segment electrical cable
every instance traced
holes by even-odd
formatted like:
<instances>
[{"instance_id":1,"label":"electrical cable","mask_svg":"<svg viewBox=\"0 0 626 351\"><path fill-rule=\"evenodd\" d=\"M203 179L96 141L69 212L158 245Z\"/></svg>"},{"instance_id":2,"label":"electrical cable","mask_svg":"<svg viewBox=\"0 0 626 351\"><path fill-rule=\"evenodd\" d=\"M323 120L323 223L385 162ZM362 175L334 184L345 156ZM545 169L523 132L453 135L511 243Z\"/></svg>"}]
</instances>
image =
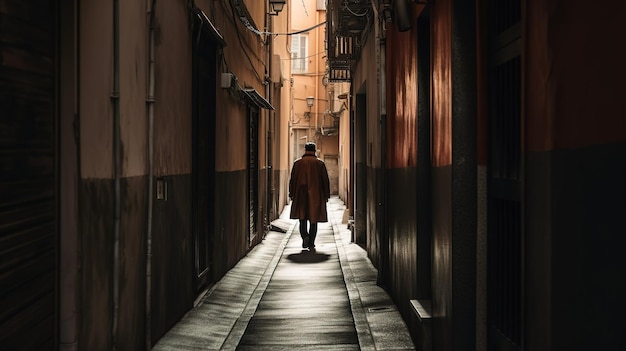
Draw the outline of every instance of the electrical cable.
<instances>
[{"instance_id":1,"label":"electrical cable","mask_svg":"<svg viewBox=\"0 0 626 351\"><path fill-rule=\"evenodd\" d=\"M242 38L241 39L241 34L238 29L236 25L235 26L235 27L237 35L241 48L249 62L251 66L252 70L257 78L262 84L266 84L265 80L261 78L261 77L253 63L247 51L245 50ZM231 1L230 3L229 1L233 20L236 21L236 16L234 7Z\"/></svg>"},{"instance_id":2,"label":"electrical cable","mask_svg":"<svg viewBox=\"0 0 626 351\"><path fill-rule=\"evenodd\" d=\"M259 35L268 35L277 36L282 35L289 36L303 33L308 32L327 23L326 21L317 24L311 27L293 32L285 33L266 32L256 29L250 22L246 22L245 23L244 18L240 18L240 19L247 29Z\"/></svg>"}]
</instances>

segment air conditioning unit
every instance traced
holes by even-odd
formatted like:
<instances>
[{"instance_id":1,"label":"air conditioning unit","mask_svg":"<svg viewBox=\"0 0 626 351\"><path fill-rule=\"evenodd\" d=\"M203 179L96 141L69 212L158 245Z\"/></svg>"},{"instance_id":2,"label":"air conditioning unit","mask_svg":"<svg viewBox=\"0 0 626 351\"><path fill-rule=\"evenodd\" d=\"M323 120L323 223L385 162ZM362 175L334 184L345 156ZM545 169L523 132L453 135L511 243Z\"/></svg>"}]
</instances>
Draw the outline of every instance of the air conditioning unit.
<instances>
[{"instance_id":1,"label":"air conditioning unit","mask_svg":"<svg viewBox=\"0 0 626 351\"><path fill-rule=\"evenodd\" d=\"M232 88L236 79L233 73L221 73L221 82L220 87L226 89Z\"/></svg>"}]
</instances>

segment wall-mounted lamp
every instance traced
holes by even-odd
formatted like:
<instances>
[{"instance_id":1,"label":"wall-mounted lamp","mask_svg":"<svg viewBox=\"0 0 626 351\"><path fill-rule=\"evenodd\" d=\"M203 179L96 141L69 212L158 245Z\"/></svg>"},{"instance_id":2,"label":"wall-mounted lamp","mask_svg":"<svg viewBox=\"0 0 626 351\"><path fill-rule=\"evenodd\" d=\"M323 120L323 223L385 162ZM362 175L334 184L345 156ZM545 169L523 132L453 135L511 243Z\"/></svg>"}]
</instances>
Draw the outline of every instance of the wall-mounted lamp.
<instances>
[{"instance_id":1,"label":"wall-mounted lamp","mask_svg":"<svg viewBox=\"0 0 626 351\"><path fill-rule=\"evenodd\" d=\"M304 114L305 118L310 118L311 110L314 103L314 99L316 99L312 96L308 96L307 98L306 96L306 102L308 109L308 111L305 111Z\"/></svg>"},{"instance_id":2,"label":"wall-mounted lamp","mask_svg":"<svg viewBox=\"0 0 626 351\"><path fill-rule=\"evenodd\" d=\"M272 15L276 15L283 10L285 3L286 5L286 0L270 0L270 10L271 10L269 14Z\"/></svg>"}]
</instances>

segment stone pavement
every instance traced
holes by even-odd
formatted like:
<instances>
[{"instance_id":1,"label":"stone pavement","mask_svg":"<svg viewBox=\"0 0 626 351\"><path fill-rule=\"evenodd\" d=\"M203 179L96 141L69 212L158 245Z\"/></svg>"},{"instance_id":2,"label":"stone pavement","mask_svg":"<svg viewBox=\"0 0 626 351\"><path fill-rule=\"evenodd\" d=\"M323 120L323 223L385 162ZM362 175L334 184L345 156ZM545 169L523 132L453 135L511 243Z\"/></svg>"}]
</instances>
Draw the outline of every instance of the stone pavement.
<instances>
[{"instance_id":1,"label":"stone pavement","mask_svg":"<svg viewBox=\"0 0 626 351\"><path fill-rule=\"evenodd\" d=\"M287 232L272 231L201 298L197 305L154 346L155 350L415 350L405 324L388 294L376 284L376 272L363 249L350 242L350 232L342 219L346 208L340 199L333 197L328 202L329 223L319 223L315 251L310 252L301 248L301 241L296 220L289 219L289 206L285 207L282 216L271 224L276 228L282 228Z\"/></svg>"}]
</instances>

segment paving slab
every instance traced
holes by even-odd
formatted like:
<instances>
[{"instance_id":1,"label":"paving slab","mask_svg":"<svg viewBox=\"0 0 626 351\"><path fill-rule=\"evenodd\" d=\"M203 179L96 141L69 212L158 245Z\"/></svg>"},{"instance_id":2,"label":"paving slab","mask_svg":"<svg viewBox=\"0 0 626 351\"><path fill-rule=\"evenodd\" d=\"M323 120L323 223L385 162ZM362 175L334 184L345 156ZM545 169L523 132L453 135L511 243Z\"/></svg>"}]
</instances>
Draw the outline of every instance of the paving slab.
<instances>
[{"instance_id":1,"label":"paving slab","mask_svg":"<svg viewBox=\"0 0 626 351\"><path fill-rule=\"evenodd\" d=\"M334 240L334 232L330 223L319 223L316 241L316 249L311 251L301 248L302 240L298 232L292 233L291 237L258 306L256 311L238 345L237 350L251 349L255 346L270 347L277 350L297 345L302 349L332 348L340 345L347 349L358 349L358 338L353 320L348 296L342 273L338 254Z\"/></svg>"}]
</instances>

